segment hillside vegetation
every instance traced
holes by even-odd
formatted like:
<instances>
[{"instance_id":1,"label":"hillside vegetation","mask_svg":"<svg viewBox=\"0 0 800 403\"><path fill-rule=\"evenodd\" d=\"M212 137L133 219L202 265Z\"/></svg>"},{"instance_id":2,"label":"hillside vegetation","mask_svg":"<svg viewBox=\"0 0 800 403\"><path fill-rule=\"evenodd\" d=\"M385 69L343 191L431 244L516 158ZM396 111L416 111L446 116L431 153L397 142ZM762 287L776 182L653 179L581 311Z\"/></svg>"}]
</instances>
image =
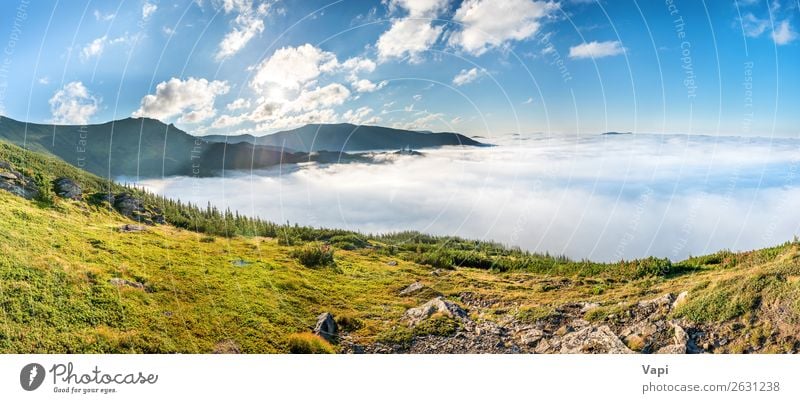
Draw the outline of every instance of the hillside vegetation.
<instances>
[{"instance_id":1,"label":"hillside vegetation","mask_svg":"<svg viewBox=\"0 0 800 403\"><path fill-rule=\"evenodd\" d=\"M41 194L32 201L0 189L0 352L5 353L174 353L244 352L249 353L310 352L797 352L800 322L800 245L796 242L741 254L725 251L676 263L655 258L604 264L530 253L492 243L411 233L373 235L279 224L173 201L108 182L54 158L0 142L0 161L8 172L20 172L37 184ZM163 215L167 224L141 226L94 195L129 192ZM339 333L328 342L310 333L322 312L332 313ZM54 179L68 176L84 189L78 201L59 197L53 192Z\"/></svg>"}]
</instances>

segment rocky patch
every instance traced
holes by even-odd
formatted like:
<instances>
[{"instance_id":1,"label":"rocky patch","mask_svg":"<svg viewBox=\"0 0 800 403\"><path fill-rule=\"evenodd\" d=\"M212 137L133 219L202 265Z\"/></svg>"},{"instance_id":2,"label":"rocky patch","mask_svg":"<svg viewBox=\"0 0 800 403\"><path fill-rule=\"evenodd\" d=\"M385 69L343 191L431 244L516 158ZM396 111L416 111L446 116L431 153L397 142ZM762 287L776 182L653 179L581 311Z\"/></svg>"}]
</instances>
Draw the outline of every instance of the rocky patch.
<instances>
[{"instance_id":1,"label":"rocky patch","mask_svg":"<svg viewBox=\"0 0 800 403\"><path fill-rule=\"evenodd\" d=\"M36 199L41 195L38 187L34 181L26 177L21 173L13 169L10 164L0 161L0 188L18 196L28 199Z\"/></svg>"},{"instance_id":2,"label":"rocky patch","mask_svg":"<svg viewBox=\"0 0 800 403\"><path fill-rule=\"evenodd\" d=\"M703 348L697 346L699 340L706 333L693 327L684 320L669 319L672 311L686 296L680 297L670 294L628 305L612 306L601 306L595 303L570 303L556 308L552 314L536 320L532 323L522 321L509 314L498 320L473 320L465 313L469 310L474 318L480 318L490 309L496 312L497 302L482 299L475 295L466 293L459 296L465 307L440 297L435 298L406 312L404 318L409 327L413 329L439 313L459 320L461 327L452 335L427 335L414 338L408 346L375 343L359 347L358 352L383 353L552 353L575 354L595 353L604 354L657 353L679 354L704 352ZM598 317L592 313L600 310L613 313Z\"/></svg>"}]
</instances>

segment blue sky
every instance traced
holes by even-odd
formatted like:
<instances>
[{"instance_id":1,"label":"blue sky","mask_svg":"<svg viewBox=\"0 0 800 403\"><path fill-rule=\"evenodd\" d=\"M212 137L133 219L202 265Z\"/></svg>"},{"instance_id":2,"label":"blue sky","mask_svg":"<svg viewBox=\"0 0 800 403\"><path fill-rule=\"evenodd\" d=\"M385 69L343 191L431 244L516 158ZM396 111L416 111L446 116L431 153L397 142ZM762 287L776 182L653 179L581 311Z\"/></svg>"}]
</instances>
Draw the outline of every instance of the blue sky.
<instances>
[{"instance_id":1,"label":"blue sky","mask_svg":"<svg viewBox=\"0 0 800 403\"><path fill-rule=\"evenodd\" d=\"M310 122L347 122L432 130L449 130L485 136L511 132L568 134L613 131L772 136L798 136L800 100L799 0L682 1L498 0L271 1L225 0L181 1L128 0L122 1L6 1L1 4L3 57L0 61L0 114L26 121L83 124L135 116L155 117L197 134L228 133L264 134Z\"/></svg>"}]
</instances>

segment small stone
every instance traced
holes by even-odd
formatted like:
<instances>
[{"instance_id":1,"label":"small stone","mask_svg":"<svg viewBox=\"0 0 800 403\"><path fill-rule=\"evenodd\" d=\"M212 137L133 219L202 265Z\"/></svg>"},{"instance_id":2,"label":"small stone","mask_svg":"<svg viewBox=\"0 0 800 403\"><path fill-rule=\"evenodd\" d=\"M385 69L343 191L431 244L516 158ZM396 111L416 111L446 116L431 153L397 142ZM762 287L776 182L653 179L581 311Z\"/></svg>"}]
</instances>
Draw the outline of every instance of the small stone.
<instances>
[{"instance_id":1,"label":"small stone","mask_svg":"<svg viewBox=\"0 0 800 403\"><path fill-rule=\"evenodd\" d=\"M144 285L141 283L133 281L131 281L119 278L111 278L109 281L110 284L117 286L127 286L139 289L144 290Z\"/></svg>"},{"instance_id":2,"label":"small stone","mask_svg":"<svg viewBox=\"0 0 800 403\"><path fill-rule=\"evenodd\" d=\"M141 232L146 231L146 227L141 225L127 224L126 224L119 227L119 231L122 232L128 233L135 232Z\"/></svg>"},{"instance_id":3,"label":"small stone","mask_svg":"<svg viewBox=\"0 0 800 403\"><path fill-rule=\"evenodd\" d=\"M414 282L407 287L401 291L400 290L399 296L409 296L414 294L417 293L425 288L425 287L422 283L418 282Z\"/></svg>"}]
</instances>

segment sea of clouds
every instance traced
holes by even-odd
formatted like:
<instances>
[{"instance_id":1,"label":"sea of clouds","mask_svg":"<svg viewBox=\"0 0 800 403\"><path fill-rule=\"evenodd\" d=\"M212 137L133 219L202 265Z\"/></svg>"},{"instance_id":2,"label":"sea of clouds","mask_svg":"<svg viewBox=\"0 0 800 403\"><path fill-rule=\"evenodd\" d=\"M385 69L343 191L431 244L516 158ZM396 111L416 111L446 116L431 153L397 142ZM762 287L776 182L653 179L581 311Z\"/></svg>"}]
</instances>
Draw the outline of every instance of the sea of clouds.
<instances>
[{"instance_id":1,"label":"sea of clouds","mask_svg":"<svg viewBox=\"0 0 800 403\"><path fill-rule=\"evenodd\" d=\"M375 233L408 230L497 241L535 251L603 261L635 258L653 255L678 260L723 249L746 250L779 244L800 233L800 177L800 140L790 139L664 135L521 136L511 135L489 139L497 146L486 148L455 147L424 151L425 157L401 156L383 164L306 165L253 172L226 172L223 178L194 178L180 177L144 181L140 184L160 194L203 205L208 202L274 221Z\"/></svg>"}]
</instances>

